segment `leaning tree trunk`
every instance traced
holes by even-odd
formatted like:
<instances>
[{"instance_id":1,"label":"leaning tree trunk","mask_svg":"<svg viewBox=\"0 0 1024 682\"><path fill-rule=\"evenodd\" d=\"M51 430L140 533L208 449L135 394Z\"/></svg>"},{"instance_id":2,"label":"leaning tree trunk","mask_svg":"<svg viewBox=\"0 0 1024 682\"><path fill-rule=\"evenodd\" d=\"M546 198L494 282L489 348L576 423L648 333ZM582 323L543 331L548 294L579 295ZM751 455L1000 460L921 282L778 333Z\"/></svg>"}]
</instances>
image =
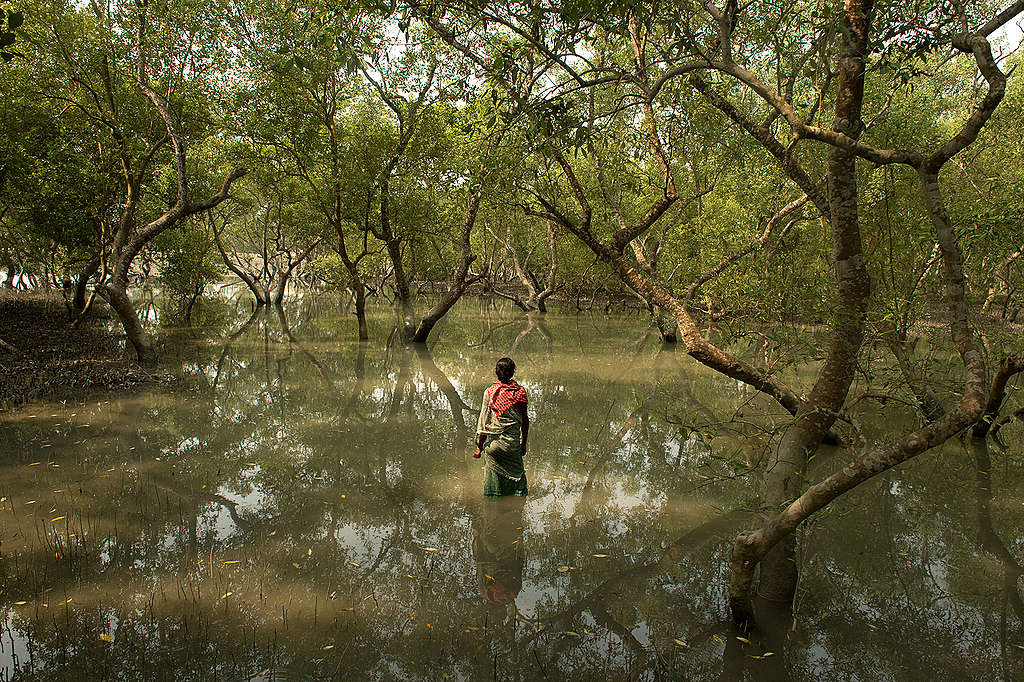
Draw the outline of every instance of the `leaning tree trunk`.
<instances>
[{"instance_id":1,"label":"leaning tree trunk","mask_svg":"<svg viewBox=\"0 0 1024 682\"><path fill-rule=\"evenodd\" d=\"M864 263L858 218L858 191L855 153L833 146L829 153L828 183L832 240L832 261L837 281L838 302L828 354L811 391L767 463L764 490L764 504L773 514L800 494L803 485L803 475L808 456L816 450L846 399L861 346L870 289L870 279ZM839 64L839 85L833 130L857 140L863 127L861 116L865 62L873 0L851 0L844 15ZM795 535L788 534L766 553L762 561L758 594L769 601L791 604L795 593L798 575L795 559Z\"/></svg>"},{"instance_id":2,"label":"leaning tree trunk","mask_svg":"<svg viewBox=\"0 0 1024 682\"><path fill-rule=\"evenodd\" d=\"M985 409L986 371L969 319L962 254L944 202L938 177L943 164L972 143L1003 97L1006 79L993 58L987 36L1024 9L1024 2L1018 1L972 34L955 34L951 41L955 50L974 55L978 67L989 86L989 90L959 131L929 157L890 150L878 151L850 138L834 137L836 147L887 163L906 163L917 171L926 210L934 228L942 259L951 338L963 364L965 376L965 389L959 402L941 417L909 434L865 453L825 479L811 486L800 496L754 531L742 534L736 539L730 564L729 600L735 620L745 624L750 618L749 594L755 568L779 543L785 541L806 519L841 495L877 475L944 442L977 421ZM851 25L843 33L844 46L862 36L858 22L868 23L864 9L870 10L871 1L848 0L847 13L843 20ZM844 49L840 63L841 78L849 63L850 51ZM837 275L849 266L836 262ZM840 98L844 93L841 80Z\"/></svg>"},{"instance_id":3,"label":"leaning tree trunk","mask_svg":"<svg viewBox=\"0 0 1024 682\"><path fill-rule=\"evenodd\" d=\"M458 301L462 296L468 286L482 278L483 274L469 278L469 269L471 265L477 258L471 251L470 239L477 215L480 201L479 193L473 192L469 198L466 217L460 234L461 252L461 259L459 269L454 273L447 290L440 299L420 321L411 337L411 342L419 344L425 344L432 330L439 320L443 318Z\"/></svg>"},{"instance_id":4,"label":"leaning tree trunk","mask_svg":"<svg viewBox=\"0 0 1024 682\"><path fill-rule=\"evenodd\" d=\"M203 201L193 202L189 197L186 166L186 142L179 132L165 100L149 86L146 74L144 39L146 23L146 16L144 8L138 19L138 49L136 85L157 111L163 121L172 144L177 183L177 195L174 203L164 214L147 224L129 237L126 228L115 237L117 245L114 255L114 265L110 282L97 288L97 292L108 300L118 316L128 339L135 351L140 365L155 365L156 359L153 343L143 328L127 291L129 274L135 257L151 240L189 216L209 210L228 198L232 183L247 173L247 169L239 168L228 174L217 194Z\"/></svg>"}]
</instances>

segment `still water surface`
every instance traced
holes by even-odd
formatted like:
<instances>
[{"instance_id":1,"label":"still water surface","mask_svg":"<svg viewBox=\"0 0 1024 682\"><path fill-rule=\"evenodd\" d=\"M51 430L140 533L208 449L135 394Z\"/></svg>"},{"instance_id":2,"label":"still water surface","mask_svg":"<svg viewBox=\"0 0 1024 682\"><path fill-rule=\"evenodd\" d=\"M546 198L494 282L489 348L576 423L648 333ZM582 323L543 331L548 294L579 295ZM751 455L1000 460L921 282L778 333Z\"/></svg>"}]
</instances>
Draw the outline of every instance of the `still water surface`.
<instances>
[{"instance_id":1,"label":"still water surface","mask_svg":"<svg viewBox=\"0 0 1024 682\"><path fill-rule=\"evenodd\" d=\"M283 321L274 311L168 336L165 366L179 381L138 393L69 404L35 404L0 416L3 479L0 485L0 676L4 679L546 679L841 680L1022 679L1024 672L1023 608L1018 593L1024 533L1018 426L1003 431L1012 449L989 452L956 442L857 491L814 520L802 535L800 590L794 619L742 641L730 628L725 596L730 537L750 523L759 483L745 464L758 458L782 417L771 404L675 351L662 351L640 317L558 313L532 318L478 301L467 301L439 327L428 352L387 344L390 314L376 310L369 344L354 343L354 320L326 298L295 303ZM529 497L524 501L482 499L482 466L469 457L480 396L493 379L494 360L512 354L530 400ZM880 438L910 417L890 408L859 414L865 436ZM828 452L820 454L822 471L833 465Z\"/></svg>"}]
</instances>

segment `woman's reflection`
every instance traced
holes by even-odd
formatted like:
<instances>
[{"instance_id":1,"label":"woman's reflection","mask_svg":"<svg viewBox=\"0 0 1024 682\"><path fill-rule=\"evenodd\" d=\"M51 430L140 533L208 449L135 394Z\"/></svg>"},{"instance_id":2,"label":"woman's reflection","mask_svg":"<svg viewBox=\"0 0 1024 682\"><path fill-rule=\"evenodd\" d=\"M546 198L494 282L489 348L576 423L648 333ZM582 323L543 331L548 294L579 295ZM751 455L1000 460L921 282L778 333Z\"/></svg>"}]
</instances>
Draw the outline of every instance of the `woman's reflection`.
<instances>
[{"instance_id":1,"label":"woman's reflection","mask_svg":"<svg viewBox=\"0 0 1024 682\"><path fill-rule=\"evenodd\" d=\"M521 497L484 498L480 508L481 512L474 520L474 535L473 550L477 566L478 582L483 599L492 607L504 607L506 618L515 619L515 599L522 587L525 552L522 540L523 510L526 499Z\"/></svg>"}]
</instances>

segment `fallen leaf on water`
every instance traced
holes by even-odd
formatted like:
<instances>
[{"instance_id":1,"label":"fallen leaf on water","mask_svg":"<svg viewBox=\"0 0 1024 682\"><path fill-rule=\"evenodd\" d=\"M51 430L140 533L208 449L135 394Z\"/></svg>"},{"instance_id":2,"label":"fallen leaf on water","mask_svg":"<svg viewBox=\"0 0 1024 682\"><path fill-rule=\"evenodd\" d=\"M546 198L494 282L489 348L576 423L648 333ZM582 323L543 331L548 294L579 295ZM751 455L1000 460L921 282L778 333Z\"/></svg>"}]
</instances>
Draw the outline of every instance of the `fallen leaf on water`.
<instances>
[{"instance_id":1,"label":"fallen leaf on water","mask_svg":"<svg viewBox=\"0 0 1024 682\"><path fill-rule=\"evenodd\" d=\"M307 551L307 556L311 556L312 554L312 550L310 547Z\"/></svg>"},{"instance_id":2,"label":"fallen leaf on water","mask_svg":"<svg viewBox=\"0 0 1024 682\"><path fill-rule=\"evenodd\" d=\"M741 642L748 645L751 644L750 640L746 638L737 635L736 639Z\"/></svg>"},{"instance_id":3,"label":"fallen leaf on water","mask_svg":"<svg viewBox=\"0 0 1024 682\"><path fill-rule=\"evenodd\" d=\"M415 579L415 576L414 576L410 574L406 574L406 578L407 577L411 579Z\"/></svg>"},{"instance_id":4,"label":"fallen leaf on water","mask_svg":"<svg viewBox=\"0 0 1024 682\"><path fill-rule=\"evenodd\" d=\"M36 500L29 500L24 503L25 505L34 504L36 503Z\"/></svg>"},{"instance_id":5,"label":"fallen leaf on water","mask_svg":"<svg viewBox=\"0 0 1024 682\"><path fill-rule=\"evenodd\" d=\"M220 597L220 599L225 599L233 594L234 593L230 591L228 592L227 592Z\"/></svg>"},{"instance_id":6,"label":"fallen leaf on water","mask_svg":"<svg viewBox=\"0 0 1024 682\"><path fill-rule=\"evenodd\" d=\"M294 568L298 569L299 568L300 568L299 564L295 562L292 563L292 564Z\"/></svg>"},{"instance_id":7,"label":"fallen leaf on water","mask_svg":"<svg viewBox=\"0 0 1024 682\"><path fill-rule=\"evenodd\" d=\"M111 642L113 641L113 637L111 635L107 634L99 634L99 639L106 642Z\"/></svg>"},{"instance_id":8,"label":"fallen leaf on water","mask_svg":"<svg viewBox=\"0 0 1024 682\"><path fill-rule=\"evenodd\" d=\"M432 625L429 621L428 623L427 621L426 626L428 629L432 629Z\"/></svg>"},{"instance_id":9,"label":"fallen leaf on water","mask_svg":"<svg viewBox=\"0 0 1024 682\"><path fill-rule=\"evenodd\" d=\"M762 658L767 658L775 655L775 653L773 652L765 652L762 656Z\"/></svg>"},{"instance_id":10,"label":"fallen leaf on water","mask_svg":"<svg viewBox=\"0 0 1024 682\"><path fill-rule=\"evenodd\" d=\"M721 637L716 634L714 636L713 634L713 639L718 642L723 643L724 641Z\"/></svg>"},{"instance_id":11,"label":"fallen leaf on water","mask_svg":"<svg viewBox=\"0 0 1024 682\"><path fill-rule=\"evenodd\" d=\"M484 575L485 577L486 578L492 581L496 579L494 577L490 575L485 573Z\"/></svg>"},{"instance_id":12,"label":"fallen leaf on water","mask_svg":"<svg viewBox=\"0 0 1024 682\"><path fill-rule=\"evenodd\" d=\"M272 537L277 534L275 533L277 532L276 530L269 533L269 536Z\"/></svg>"},{"instance_id":13,"label":"fallen leaf on water","mask_svg":"<svg viewBox=\"0 0 1024 682\"><path fill-rule=\"evenodd\" d=\"M465 628L464 632L469 632L478 631L481 629L478 627L472 626Z\"/></svg>"},{"instance_id":14,"label":"fallen leaf on water","mask_svg":"<svg viewBox=\"0 0 1024 682\"><path fill-rule=\"evenodd\" d=\"M344 494L340 495L341 499L345 499L348 497Z\"/></svg>"},{"instance_id":15,"label":"fallen leaf on water","mask_svg":"<svg viewBox=\"0 0 1024 682\"><path fill-rule=\"evenodd\" d=\"M560 567L556 570L560 573L565 573L569 571L571 569L568 565L564 565Z\"/></svg>"},{"instance_id":16,"label":"fallen leaf on water","mask_svg":"<svg viewBox=\"0 0 1024 682\"><path fill-rule=\"evenodd\" d=\"M326 646L322 647L322 651L326 651L330 650L334 648L334 645L324 645Z\"/></svg>"},{"instance_id":17,"label":"fallen leaf on water","mask_svg":"<svg viewBox=\"0 0 1024 682\"><path fill-rule=\"evenodd\" d=\"M51 519L51 524L52 522L56 522L58 521L67 518L64 516L61 516Z\"/></svg>"},{"instance_id":18,"label":"fallen leaf on water","mask_svg":"<svg viewBox=\"0 0 1024 682\"><path fill-rule=\"evenodd\" d=\"M270 671L269 667L268 669L261 670L257 675L257 677L262 677L267 675Z\"/></svg>"},{"instance_id":19,"label":"fallen leaf on water","mask_svg":"<svg viewBox=\"0 0 1024 682\"><path fill-rule=\"evenodd\" d=\"M40 464L41 463L40 461L36 461L36 462L31 463L27 466L36 466Z\"/></svg>"},{"instance_id":20,"label":"fallen leaf on water","mask_svg":"<svg viewBox=\"0 0 1024 682\"><path fill-rule=\"evenodd\" d=\"M432 547L423 547L424 551L428 551L432 552L435 551L439 551L438 548Z\"/></svg>"},{"instance_id":21,"label":"fallen leaf on water","mask_svg":"<svg viewBox=\"0 0 1024 682\"><path fill-rule=\"evenodd\" d=\"M592 556L595 558L606 558L610 555L604 554L593 554Z\"/></svg>"},{"instance_id":22,"label":"fallen leaf on water","mask_svg":"<svg viewBox=\"0 0 1024 682\"><path fill-rule=\"evenodd\" d=\"M896 556L905 557L910 555L906 552L898 552L897 551Z\"/></svg>"},{"instance_id":23,"label":"fallen leaf on water","mask_svg":"<svg viewBox=\"0 0 1024 682\"><path fill-rule=\"evenodd\" d=\"M683 641L679 639L673 639L673 641L677 646L685 648L689 648L689 645Z\"/></svg>"},{"instance_id":24,"label":"fallen leaf on water","mask_svg":"<svg viewBox=\"0 0 1024 682\"><path fill-rule=\"evenodd\" d=\"M235 564L240 563L240 560L226 560L222 563L227 564Z\"/></svg>"},{"instance_id":25,"label":"fallen leaf on water","mask_svg":"<svg viewBox=\"0 0 1024 682\"><path fill-rule=\"evenodd\" d=\"M360 565L359 563L352 561L347 561L346 563L354 567L359 567Z\"/></svg>"},{"instance_id":26,"label":"fallen leaf on water","mask_svg":"<svg viewBox=\"0 0 1024 682\"><path fill-rule=\"evenodd\" d=\"M18 601L14 602L14 605L24 605L28 602L24 601Z\"/></svg>"}]
</instances>

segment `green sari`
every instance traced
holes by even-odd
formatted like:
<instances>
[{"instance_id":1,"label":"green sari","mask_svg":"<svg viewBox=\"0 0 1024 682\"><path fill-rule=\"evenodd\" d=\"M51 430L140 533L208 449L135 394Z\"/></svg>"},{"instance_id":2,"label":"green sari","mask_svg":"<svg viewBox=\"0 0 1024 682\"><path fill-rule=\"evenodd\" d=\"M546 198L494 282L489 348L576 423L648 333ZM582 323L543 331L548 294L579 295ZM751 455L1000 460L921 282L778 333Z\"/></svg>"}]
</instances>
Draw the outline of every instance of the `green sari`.
<instances>
[{"instance_id":1,"label":"green sari","mask_svg":"<svg viewBox=\"0 0 1024 682\"><path fill-rule=\"evenodd\" d=\"M479 417L477 433L485 436L485 441L481 451L485 464L484 479L484 495L489 497L510 496L526 496L528 492L521 447L522 439L522 418L517 409L509 409L499 416L492 411L485 396Z\"/></svg>"}]
</instances>

